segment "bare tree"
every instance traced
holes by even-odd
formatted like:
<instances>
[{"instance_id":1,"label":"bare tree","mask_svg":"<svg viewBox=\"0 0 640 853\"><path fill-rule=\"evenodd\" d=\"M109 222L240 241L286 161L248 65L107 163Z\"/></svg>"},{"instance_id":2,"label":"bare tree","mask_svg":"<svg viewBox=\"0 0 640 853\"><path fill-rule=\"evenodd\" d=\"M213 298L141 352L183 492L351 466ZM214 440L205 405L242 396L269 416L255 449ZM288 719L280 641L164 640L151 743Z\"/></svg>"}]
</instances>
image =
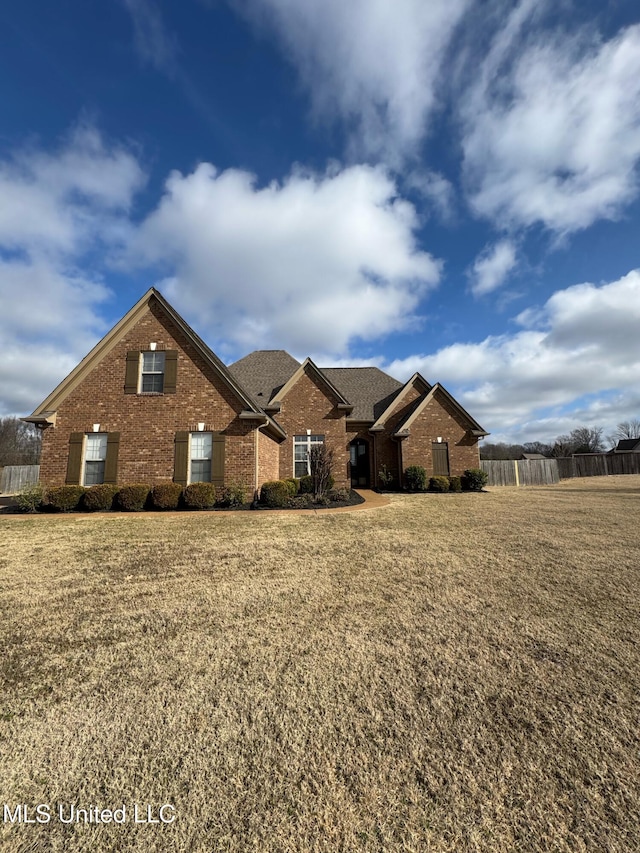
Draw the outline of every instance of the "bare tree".
<instances>
[{"instance_id":1,"label":"bare tree","mask_svg":"<svg viewBox=\"0 0 640 853\"><path fill-rule=\"evenodd\" d=\"M630 420L621 422L617 424L617 427L613 437L616 443L618 440L631 439L640 439L640 419L632 419Z\"/></svg>"},{"instance_id":2,"label":"bare tree","mask_svg":"<svg viewBox=\"0 0 640 853\"><path fill-rule=\"evenodd\" d=\"M24 423L16 417L7 416L0 418L0 466L37 464L39 462L41 442L41 434L32 425Z\"/></svg>"},{"instance_id":3,"label":"bare tree","mask_svg":"<svg viewBox=\"0 0 640 853\"><path fill-rule=\"evenodd\" d=\"M601 452L604 450L603 433L603 427L588 427L584 426L573 429L569 435L561 435L556 438L552 451L553 457L563 457L572 455L574 453L590 453Z\"/></svg>"},{"instance_id":4,"label":"bare tree","mask_svg":"<svg viewBox=\"0 0 640 853\"><path fill-rule=\"evenodd\" d=\"M312 488L314 499L318 501L327 490L332 469L333 463L334 452L324 444L317 444L312 446L309 454L310 472L312 480Z\"/></svg>"}]
</instances>

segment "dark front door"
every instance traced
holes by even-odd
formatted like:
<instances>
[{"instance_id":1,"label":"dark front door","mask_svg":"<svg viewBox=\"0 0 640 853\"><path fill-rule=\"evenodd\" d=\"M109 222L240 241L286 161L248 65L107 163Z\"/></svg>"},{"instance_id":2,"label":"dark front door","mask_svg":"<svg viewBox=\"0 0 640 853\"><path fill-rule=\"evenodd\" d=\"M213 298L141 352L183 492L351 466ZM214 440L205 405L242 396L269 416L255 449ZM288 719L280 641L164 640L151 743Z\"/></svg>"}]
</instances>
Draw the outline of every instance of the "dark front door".
<instances>
[{"instance_id":1,"label":"dark front door","mask_svg":"<svg viewBox=\"0 0 640 853\"><path fill-rule=\"evenodd\" d=\"M369 452L369 443L364 439L356 439L350 443L350 455L351 485L355 488L362 487L367 489L370 485Z\"/></svg>"},{"instance_id":2,"label":"dark front door","mask_svg":"<svg viewBox=\"0 0 640 853\"><path fill-rule=\"evenodd\" d=\"M443 475L448 476L450 472L449 466L448 447L448 442L434 442L432 445L432 455L434 476L438 476Z\"/></svg>"}]
</instances>

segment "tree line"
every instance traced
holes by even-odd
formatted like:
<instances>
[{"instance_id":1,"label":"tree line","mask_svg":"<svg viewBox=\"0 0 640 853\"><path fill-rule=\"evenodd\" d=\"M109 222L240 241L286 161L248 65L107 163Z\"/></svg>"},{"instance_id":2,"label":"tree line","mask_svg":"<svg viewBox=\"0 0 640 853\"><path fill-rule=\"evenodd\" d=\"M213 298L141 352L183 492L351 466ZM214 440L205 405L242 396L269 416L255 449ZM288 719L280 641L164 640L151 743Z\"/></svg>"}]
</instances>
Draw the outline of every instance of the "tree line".
<instances>
[{"instance_id":1,"label":"tree line","mask_svg":"<svg viewBox=\"0 0 640 853\"><path fill-rule=\"evenodd\" d=\"M481 459L492 460L519 459L524 453L537 453L549 458L567 457L575 453L592 453L603 452L616 446L619 440L640 438L640 419L632 419L618 424L615 432L605 437L603 428L596 426L582 426L573 430L568 434L558 435L554 441L547 443L537 441L520 444L494 443L485 443L481 445L480 450Z\"/></svg>"},{"instance_id":2,"label":"tree line","mask_svg":"<svg viewBox=\"0 0 640 853\"><path fill-rule=\"evenodd\" d=\"M0 417L0 467L15 465L39 464L41 444L41 434L33 425L25 423L15 416Z\"/></svg>"}]
</instances>

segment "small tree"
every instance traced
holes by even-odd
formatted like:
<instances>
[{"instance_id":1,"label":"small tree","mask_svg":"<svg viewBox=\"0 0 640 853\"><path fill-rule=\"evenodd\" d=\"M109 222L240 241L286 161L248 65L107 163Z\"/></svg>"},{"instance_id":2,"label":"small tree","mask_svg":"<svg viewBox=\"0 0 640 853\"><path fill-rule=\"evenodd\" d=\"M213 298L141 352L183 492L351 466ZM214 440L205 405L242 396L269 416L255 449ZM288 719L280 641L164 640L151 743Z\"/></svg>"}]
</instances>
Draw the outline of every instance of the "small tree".
<instances>
[{"instance_id":1,"label":"small tree","mask_svg":"<svg viewBox=\"0 0 640 853\"><path fill-rule=\"evenodd\" d=\"M319 500L322 496L330 487L330 482L332 482L332 470L334 454L333 450L328 448L325 444L317 444L312 446L309 455L310 473L312 480L312 491L314 500Z\"/></svg>"}]
</instances>

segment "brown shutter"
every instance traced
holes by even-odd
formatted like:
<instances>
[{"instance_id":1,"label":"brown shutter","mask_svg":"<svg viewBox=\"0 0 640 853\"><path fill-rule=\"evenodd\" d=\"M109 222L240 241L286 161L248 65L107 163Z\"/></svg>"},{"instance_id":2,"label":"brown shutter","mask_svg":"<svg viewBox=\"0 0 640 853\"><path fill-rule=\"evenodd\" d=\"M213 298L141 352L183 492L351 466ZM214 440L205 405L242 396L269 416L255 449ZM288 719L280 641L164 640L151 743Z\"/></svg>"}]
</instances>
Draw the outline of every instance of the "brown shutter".
<instances>
[{"instance_id":1,"label":"brown shutter","mask_svg":"<svg viewBox=\"0 0 640 853\"><path fill-rule=\"evenodd\" d=\"M124 394L136 394L138 390L140 351L128 351L126 357L126 364L125 381Z\"/></svg>"},{"instance_id":2,"label":"brown shutter","mask_svg":"<svg viewBox=\"0 0 640 853\"><path fill-rule=\"evenodd\" d=\"M187 486L189 445L189 431L178 431L175 435L174 481L184 486Z\"/></svg>"},{"instance_id":3,"label":"brown shutter","mask_svg":"<svg viewBox=\"0 0 640 853\"><path fill-rule=\"evenodd\" d=\"M225 453L225 435L214 433L212 437L212 474L211 478L213 483L217 485L224 485Z\"/></svg>"},{"instance_id":4,"label":"brown shutter","mask_svg":"<svg viewBox=\"0 0 640 853\"><path fill-rule=\"evenodd\" d=\"M171 394L176 393L177 379L178 351L176 350L167 350L165 353L164 389L164 394Z\"/></svg>"},{"instance_id":5,"label":"brown shutter","mask_svg":"<svg viewBox=\"0 0 640 853\"><path fill-rule=\"evenodd\" d=\"M66 484L79 485L81 480L84 433L76 432L70 434L69 443L69 449L66 479Z\"/></svg>"},{"instance_id":6,"label":"brown shutter","mask_svg":"<svg viewBox=\"0 0 640 853\"><path fill-rule=\"evenodd\" d=\"M120 432L111 432L107 434L107 445L105 465L104 476L104 483L111 484L116 484L118 479L118 457L120 436Z\"/></svg>"}]
</instances>

